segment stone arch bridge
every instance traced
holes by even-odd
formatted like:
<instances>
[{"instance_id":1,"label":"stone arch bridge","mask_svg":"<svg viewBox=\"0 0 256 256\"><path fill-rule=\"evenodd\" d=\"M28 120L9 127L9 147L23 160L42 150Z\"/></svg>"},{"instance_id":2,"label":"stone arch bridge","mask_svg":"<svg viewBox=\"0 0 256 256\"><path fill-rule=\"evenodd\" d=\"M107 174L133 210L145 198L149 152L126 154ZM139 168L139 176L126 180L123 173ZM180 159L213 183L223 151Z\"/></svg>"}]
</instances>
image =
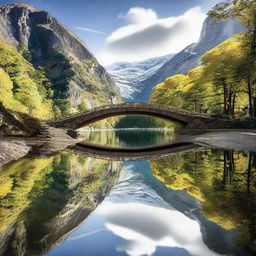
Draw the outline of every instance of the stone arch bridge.
<instances>
[{"instance_id":1,"label":"stone arch bridge","mask_svg":"<svg viewBox=\"0 0 256 256\"><path fill-rule=\"evenodd\" d=\"M126 115L141 115L155 117L163 119L180 124L184 127L189 128L213 128L216 124L217 120L220 124L220 120L212 118L212 117L206 114L192 112L175 108L169 106L156 104L140 103L124 103L118 104L108 105L96 108L77 114L71 115L62 119L47 121L47 124L56 128L63 128L76 130L82 127L104 119L115 116ZM222 119L222 128L226 125L226 121Z\"/></svg>"}]
</instances>

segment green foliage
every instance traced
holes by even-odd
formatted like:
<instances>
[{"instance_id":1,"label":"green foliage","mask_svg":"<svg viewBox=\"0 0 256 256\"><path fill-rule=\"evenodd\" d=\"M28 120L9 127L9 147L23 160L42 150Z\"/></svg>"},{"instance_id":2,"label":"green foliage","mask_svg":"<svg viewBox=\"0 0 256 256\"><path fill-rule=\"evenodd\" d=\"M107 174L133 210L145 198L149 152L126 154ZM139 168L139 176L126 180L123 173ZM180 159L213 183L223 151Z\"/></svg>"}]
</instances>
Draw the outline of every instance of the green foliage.
<instances>
[{"instance_id":1,"label":"green foliage","mask_svg":"<svg viewBox=\"0 0 256 256\"><path fill-rule=\"evenodd\" d=\"M1 168L0 177L1 190L0 197L0 231L5 230L12 222L16 220L18 215L30 204L34 197L38 196L48 183L38 181L44 177L50 170L46 167L51 163L52 159L50 158L48 159L23 159L13 163L6 165ZM35 191L32 190L36 183L37 187Z\"/></svg>"},{"instance_id":2,"label":"green foliage","mask_svg":"<svg viewBox=\"0 0 256 256\"><path fill-rule=\"evenodd\" d=\"M20 42L18 48L19 53L28 61L31 62L32 60L32 58L31 53L30 53L26 44L22 42Z\"/></svg>"},{"instance_id":3,"label":"green foliage","mask_svg":"<svg viewBox=\"0 0 256 256\"><path fill-rule=\"evenodd\" d=\"M27 113L32 115L36 117L47 119L53 117L52 106L52 101L50 97L51 93L51 85L49 81L45 78L45 74L41 69L35 70L30 63L26 60L12 47L0 41L0 71L2 75L0 77L0 85L2 89L0 93L2 95L1 100L4 105L9 109ZM5 95L3 94L8 93Z\"/></svg>"},{"instance_id":4,"label":"green foliage","mask_svg":"<svg viewBox=\"0 0 256 256\"><path fill-rule=\"evenodd\" d=\"M68 99L55 99L54 102L54 107L53 105L54 112L56 117L59 118L63 116L63 115L67 115L71 114L71 107L70 100Z\"/></svg>"},{"instance_id":5,"label":"green foliage","mask_svg":"<svg viewBox=\"0 0 256 256\"><path fill-rule=\"evenodd\" d=\"M223 152L219 151L204 150L206 151L195 152L187 154L183 157L179 156L151 162L151 167L154 175L172 189L177 190L186 190L188 193L202 202L202 213L210 220L215 222L224 228L230 229L242 226L244 220L248 218L248 214L245 214L241 207L240 200L244 201L243 206L246 202L248 193L256 193L256 185L255 173L256 175L255 155L247 156L240 152L228 151Z\"/></svg>"},{"instance_id":6,"label":"green foliage","mask_svg":"<svg viewBox=\"0 0 256 256\"><path fill-rule=\"evenodd\" d=\"M108 161L91 159L65 152L52 157L41 159L36 159L24 158L1 167L0 170L0 231L4 231L14 223L24 222L29 223L33 223L40 226L44 221L48 221L57 215L72 197L76 198L72 201L72 207L81 207L81 202L88 201L88 207L94 206L95 203L90 195L100 193L100 189L104 186L109 186L113 183L116 173L108 172L110 164Z\"/></svg>"},{"instance_id":7,"label":"green foliage","mask_svg":"<svg viewBox=\"0 0 256 256\"><path fill-rule=\"evenodd\" d=\"M200 112L222 115L228 117L233 117L246 115L250 99L254 92L250 87L253 82L252 70L256 68L255 59L251 60L247 55L243 48L243 35L237 35L232 38L227 40L206 53L202 58L203 65L190 70L187 75L176 75L167 79L162 83L153 88L151 102L156 103L165 104L193 111ZM249 88L251 92L249 94Z\"/></svg>"},{"instance_id":8,"label":"green foliage","mask_svg":"<svg viewBox=\"0 0 256 256\"><path fill-rule=\"evenodd\" d=\"M82 102L78 105L78 110L79 112L83 112L87 110L88 110L88 106L87 105L84 101Z\"/></svg>"},{"instance_id":9,"label":"green foliage","mask_svg":"<svg viewBox=\"0 0 256 256\"><path fill-rule=\"evenodd\" d=\"M245 31L241 33L242 35L240 39L241 43L241 47L243 51L243 56L240 62L237 63L236 68L237 78L244 81L246 85L246 92L248 96L248 104L249 114L251 118L256 116L255 84L256 78L255 74L256 60L256 2L253 0L228 0L230 1L225 1L218 4L210 10L208 14L212 17L218 20L224 20L228 18L234 18L238 19L245 29Z\"/></svg>"},{"instance_id":10,"label":"green foliage","mask_svg":"<svg viewBox=\"0 0 256 256\"><path fill-rule=\"evenodd\" d=\"M129 116L122 117L118 120L115 126L115 128L151 128L166 127L170 127L171 125L171 123L157 118L144 116L128 115Z\"/></svg>"}]
</instances>

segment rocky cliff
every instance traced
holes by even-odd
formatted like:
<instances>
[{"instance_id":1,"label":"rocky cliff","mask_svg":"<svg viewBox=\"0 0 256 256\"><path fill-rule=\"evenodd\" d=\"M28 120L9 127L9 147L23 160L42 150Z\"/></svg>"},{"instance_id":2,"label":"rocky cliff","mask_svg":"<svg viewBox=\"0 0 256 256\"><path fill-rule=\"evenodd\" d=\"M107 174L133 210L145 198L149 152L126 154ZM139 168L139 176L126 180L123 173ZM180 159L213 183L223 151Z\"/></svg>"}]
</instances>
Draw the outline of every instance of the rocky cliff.
<instances>
[{"instance_id":1,"label":"rocky cliff","mask_svg":"<svg viewBox=\"0 0 256 256\"><path fill-rule=\"evenodd\" d=\"M54 18L47 12L39 10L32 6L22 3L15 3L17 4L4 5L0 7L0 40L14 47L26 60L32 64L35 69L43 70L46 77L51 83L52 96L54 107L64 114L83 110L108 103L114 103L120 101L119 94L114 83L104 68L98 63L96 59L83 42L67 28Z\"/></svg>"}]
</instances>

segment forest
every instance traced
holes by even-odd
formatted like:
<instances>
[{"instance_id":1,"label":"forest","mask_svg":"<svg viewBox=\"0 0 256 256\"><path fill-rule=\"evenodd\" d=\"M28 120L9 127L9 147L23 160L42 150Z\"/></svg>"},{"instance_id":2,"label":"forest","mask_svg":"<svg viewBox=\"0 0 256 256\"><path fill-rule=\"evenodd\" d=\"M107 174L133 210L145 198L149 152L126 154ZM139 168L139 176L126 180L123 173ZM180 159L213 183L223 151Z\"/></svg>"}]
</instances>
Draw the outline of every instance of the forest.
<instances>
[{"instance_id":1,"label":"forest","mask_svg":"<svg viewBox=\"0 0 256 256\"><path fill-rule=\"evenodd\" d=\"M178 74L168 78L164 81L153 88L151 98L152 103L164 104L197 112L212 114L221 117L231 118L242 117L250 117L252 118L256 116L256 75L255 71L256 65L256 2L251 0L242 0L238 1L230 1L222 2L214 7L208 14L211 18L212 16L216 22L230 18L238 19L244 28L244 31L227 40L204 54L201 59L201 65L191 70L186 74Z\"/></svg>"}]
</instances>

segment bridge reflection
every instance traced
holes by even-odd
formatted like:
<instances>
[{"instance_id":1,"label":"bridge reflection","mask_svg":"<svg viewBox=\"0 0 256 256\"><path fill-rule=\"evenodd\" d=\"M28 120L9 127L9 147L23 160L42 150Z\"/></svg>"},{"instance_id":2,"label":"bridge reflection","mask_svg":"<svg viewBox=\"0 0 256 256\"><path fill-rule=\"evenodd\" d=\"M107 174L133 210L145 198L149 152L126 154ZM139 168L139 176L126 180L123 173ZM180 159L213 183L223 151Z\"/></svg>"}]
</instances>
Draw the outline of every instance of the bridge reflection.
<instances>
[{"instance_id":1,"label":"bridge reflection","mask_svg":"<svg viewBox=\"0 0 256 256\"><path fill-rule=\"evenodd\" d=\"M75 146L71 146L66 149L76 154L83 155L89 157L108 160L121 161L126 161L149 160L155 160L171 156L180 155L189 152L201 149L199 145L194 144L190 142L172 141L172 142L150 146L142 147L128 147L122 148L114 147L110 147L102 145L98 145L84 142L76 144Z\"/></svg>"}]
</instances>

